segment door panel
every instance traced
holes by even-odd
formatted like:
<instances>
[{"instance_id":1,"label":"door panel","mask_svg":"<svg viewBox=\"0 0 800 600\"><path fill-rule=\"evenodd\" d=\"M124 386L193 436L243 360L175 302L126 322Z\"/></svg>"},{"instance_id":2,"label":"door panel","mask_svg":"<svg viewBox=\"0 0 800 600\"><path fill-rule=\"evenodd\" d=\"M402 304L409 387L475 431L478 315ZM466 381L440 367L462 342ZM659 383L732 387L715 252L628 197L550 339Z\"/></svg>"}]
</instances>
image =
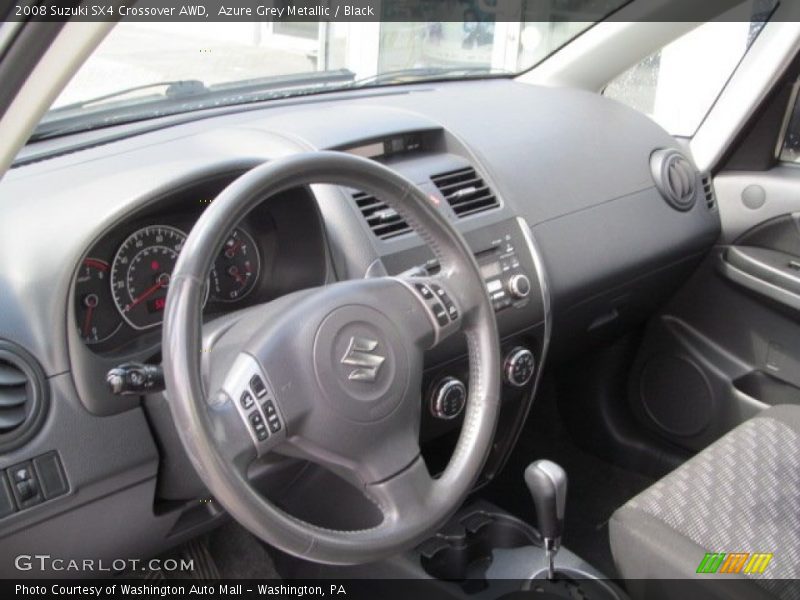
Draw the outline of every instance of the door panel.
<instances>
[{"instance_id":1,"label":"door panel","mask_svg":"<svg viewBox=\"0 0 800 600\"><path fill-rule=\"evenodd\" d=\"M686 284L648 325L629 380L629 402L638 420L649 429L681 447L697 451L768 406L785 403L800 404L800 169L793 166L780 166L768 172L724 174L716 177L715 184L724 231L720 242Z\"/></svg>"}]
</instances>

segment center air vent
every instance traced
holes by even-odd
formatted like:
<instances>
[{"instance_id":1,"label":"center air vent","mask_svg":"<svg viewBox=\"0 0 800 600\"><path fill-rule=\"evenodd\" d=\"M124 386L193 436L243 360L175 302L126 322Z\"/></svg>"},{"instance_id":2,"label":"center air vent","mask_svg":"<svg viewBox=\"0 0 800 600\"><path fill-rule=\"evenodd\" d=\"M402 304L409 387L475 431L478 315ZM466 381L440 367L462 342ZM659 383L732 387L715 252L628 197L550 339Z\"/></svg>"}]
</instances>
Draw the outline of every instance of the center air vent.
<instances>
[{"instance_id":1,"label":"center air vent","mask_svg":"<svg viewBox=\"0 0 800 600\"><path fill-rule=\"evenodd\" d=\"M694 206L696 198L696 188L698 173L690 161L681 153L673 149L657 150L651 157L651 169L655 184L666 201L674 208L681 211L688 211Z\"/></svg>"},{"instance_id":2,"label":"center air vent","mask_svg":"<svg viewBox=\"0 0 800 600\"><path fill-rule=\"evenodd\" d=\"M32 357L21 349L7 342L0 341L0 452L7 450L20 444L33 434L44 413L44 397L43 376L40 369Z\"/></svg>"},{"instance_id":3,"label":"center air vent","mask_svg":"<svg viewBox=\"0 0 800 600\"><path fill-rule=\"evenodd\" d=\"M458 217L463 217L485 211L499 206L499 201L485 182L472 167L457 170L437 175L431 177L433 182L442 194Z\"/></svg>"},{"instance_id":4,"label":"center air vent","mask_svg":"<svg viewBox=\"0 0 800 600\"><path fill-rule=\"evenodd\" d=\"M412 230L404 219L395 210L391 208L385 203L371 195L361 192L353 193L353 198L370 228L377 237L384 240L401 235Z\"/></svg>"}]
</instances>

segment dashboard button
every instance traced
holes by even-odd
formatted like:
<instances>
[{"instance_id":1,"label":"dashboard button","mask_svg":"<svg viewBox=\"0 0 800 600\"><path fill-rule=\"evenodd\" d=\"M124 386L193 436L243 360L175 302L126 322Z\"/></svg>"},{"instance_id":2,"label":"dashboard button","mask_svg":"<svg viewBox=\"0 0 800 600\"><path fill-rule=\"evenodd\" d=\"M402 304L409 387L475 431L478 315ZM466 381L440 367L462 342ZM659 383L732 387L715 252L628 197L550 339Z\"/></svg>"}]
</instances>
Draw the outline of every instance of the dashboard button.
<instances>
[{"instance_id":1,"label":"dashboard button","mask_svg":"<svg viewBox=\"0 0 800 600\"><path fill-rule=\"evenodd\" d=\"M2 476L0 476L0 518L1 518L15 512L15 507L12 494L8 484Z\"/></svg>"},{"instance_id":2,"label":"dashboard button","mask_svg":"<svg viewBox=\"0 0 800 600\"><path fill-rule=\"evenodd\" d=\"M434 386L430 399L430 410L432 415L439 419L446 420L450 420L459 416L465 407L467 394L466 386L458 379L454 377L445 377Z\"/></svg>"},{"instance_id":3,"label":"dashboard button","mask_svg":"<svg viewBox=\"0 0 800 600\"><path fill-rule=\"evenodd\" d=\"M41 503L43 499L39 484L30 462L26 462L11 467L7 470L7 474L18 509L23 509Z\"/></svg>"},{"instance_id":4,"label":"dashboard button","mask_svg":"<svg viewBox=\"0 0 800 600\"><path fill-rule=\"evenodd\" d=\"M57 452L52 452L38 457L33 460L35 470L39 479L44 497L48 499L65 494L68 490L68 486Z\"/></svg>"},{"instance_id":5,"label":"dashboard button","mask_svg":"<svg viewBox=\"0 0 800 600\"><path fill-rule=\"evenodd\" d=\"M510 294L516 298L521 299L526 297L530 294L531 286L529 278L523 274L515 274L510 278L508 286Z\"/></svg>"},{"instance_id":6,"label":"dashboard button","mask_svg":"<svg viewBox=\"0 0 800 600\"><path fill-rule=\"evenodd\" d=\"M507 356L504 363L504 374L506 382L515 387L523 387L531 381L535 372L535 359L533 354L529 349L522 347L516 347Z\"/></svg>"},{"instance_id":7,"label":"dashboard button","mask_svg":"<svg viewBox=\"0 0 800 600\"><path fill-rule=\"evenodd\" d=\"M240 402L243 409L248 410L254 405L254 401L252 395L246 391L241 394Z\"/></svg>"}]
</instances>

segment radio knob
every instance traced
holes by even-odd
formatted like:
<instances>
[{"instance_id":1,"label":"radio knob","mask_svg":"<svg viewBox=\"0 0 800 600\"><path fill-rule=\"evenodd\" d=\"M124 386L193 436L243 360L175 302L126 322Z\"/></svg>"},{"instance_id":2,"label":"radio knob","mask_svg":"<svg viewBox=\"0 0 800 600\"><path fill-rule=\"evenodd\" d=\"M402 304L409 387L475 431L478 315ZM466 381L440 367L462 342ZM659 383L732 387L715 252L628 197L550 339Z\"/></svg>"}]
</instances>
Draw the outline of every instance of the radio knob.
<instances>
[{"instance_id":1,"label":"radio knob","mask_svg":"<svg viewBox=\"0 0 800 600\"><path fill-rule=\"evenodd\" d=\"M438 419L449 420L454 419L459 416L465 407L467 395L467 389L463 382L454 377L446 377L437 383L432 392L430 399L430 410L432 415Z\"/></svg>"},{"instance_id":2,"label":"radio knob","mask_svg":"<svg viewBox=\"0 0 800 600\"><path fill-rule=\"evenodd\" d=\"M530 294L531 286L529 278L524 274L515 274L510 279L508 285L509 291L514 298L521 299L526 297Z\"/></svg>"},{"instance_id":3,"label":"radio knob","mask_svg":"<svg viewBox=\"0 0 800 600\"><path fill-rule=\"evenodd\" d=\"M504 363L504 374L506 382L510 385L516 387L523 387L530 382L535 372L535 359L533 354L529 349L522 347L516 347L507 356Z\"/></svg>"}]
</instances>

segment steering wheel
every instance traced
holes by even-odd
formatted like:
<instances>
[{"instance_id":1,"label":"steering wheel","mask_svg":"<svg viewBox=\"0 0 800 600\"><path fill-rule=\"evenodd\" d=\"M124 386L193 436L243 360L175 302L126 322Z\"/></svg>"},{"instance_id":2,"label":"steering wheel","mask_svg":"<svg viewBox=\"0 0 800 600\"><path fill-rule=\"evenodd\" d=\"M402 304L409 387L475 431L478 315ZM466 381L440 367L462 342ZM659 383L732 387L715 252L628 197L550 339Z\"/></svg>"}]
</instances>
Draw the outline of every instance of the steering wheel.
<instances>
[{"instance_id":1,"label":"steering wheel","mask_svg":"<svg viewBox=\"0 0 800 600\"><path fill-rule=\"evenodd\" d=\"M476 262L467 244L424 192L404 177L376 162L338 152L311 152L274 160L252 169L230 184L202 214L187 239L172 276L166 304L163 337L165 379L170 408L184 448L208 490L235 519L265 542L303 559L332 564L367 563L404 550L430 535L459 507L475 482L490 451L499 412L500 388L499 342L494 314ZM209 273L216 255L230 231L257 205L284 190L317 183L341 185L371 193L399 213L432 249L442 268L435 276L397 276L345 281L285 296L203 325L201 315ZM256 492L247 478L248 464L272 451L307 458L348 480L379 508L383 520L373 528L351 531L330 530L293 517ZM459 438L449 464L437 478L431 476L420 453L421 386L424 352L460 330L466 336L470 374L465 414Z\"/></svg>"}]
</instances>

